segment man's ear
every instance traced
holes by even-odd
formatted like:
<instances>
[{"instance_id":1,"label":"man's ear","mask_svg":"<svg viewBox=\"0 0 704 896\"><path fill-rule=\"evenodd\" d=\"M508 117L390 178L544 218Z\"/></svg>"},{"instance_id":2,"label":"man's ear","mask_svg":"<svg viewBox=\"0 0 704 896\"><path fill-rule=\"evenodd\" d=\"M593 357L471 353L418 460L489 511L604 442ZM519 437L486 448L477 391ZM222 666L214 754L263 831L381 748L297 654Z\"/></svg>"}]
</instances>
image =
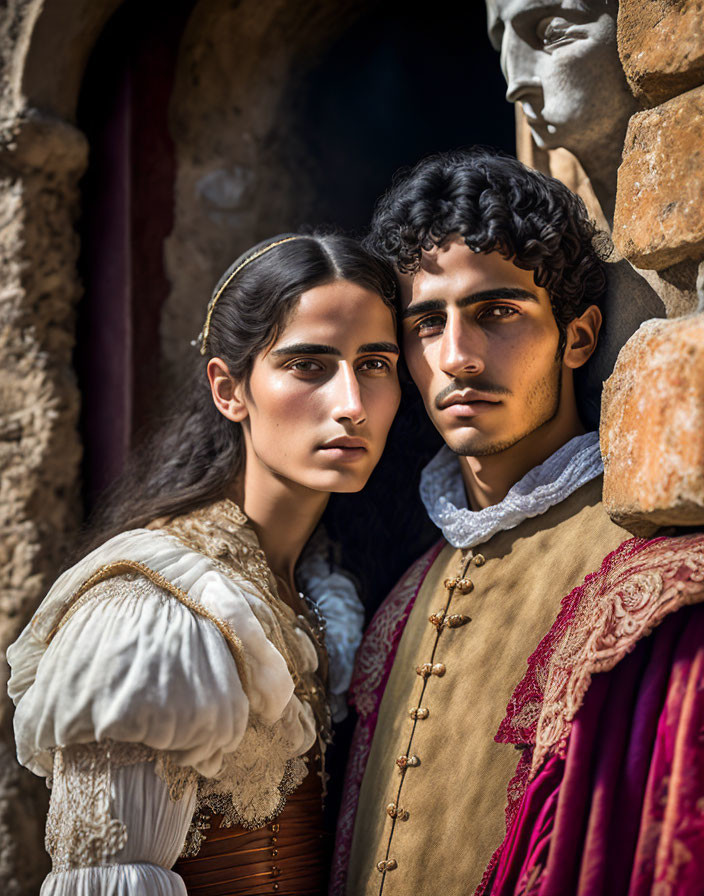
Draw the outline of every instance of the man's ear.
<instances>
[{"instance_id":1,"label":"man's ear","mask_svg":"<svg viewBox=\"0 0 704 896\"><path fill-rule=\"evenodd\" d=\"M602 314L597 305L591 305L578 317L567 324L563 362L568 368L576 369L584 365L591 356L595 350L599 333L602 323Z\"/></svg>"},{"instance_id":2,"label":"man's ear","mask_svg":"<svg viewBox=\"0 0 704 896\"><path fill-rule=\"evenodd\" d=\"M207 364L207 375L209 380L213 402L222 415L234 422L241 422L249 415L245 400L245 390L244 383L237 381L231 376L227 365L220 357L214 357Z\"/></svg>"}]
</instances>

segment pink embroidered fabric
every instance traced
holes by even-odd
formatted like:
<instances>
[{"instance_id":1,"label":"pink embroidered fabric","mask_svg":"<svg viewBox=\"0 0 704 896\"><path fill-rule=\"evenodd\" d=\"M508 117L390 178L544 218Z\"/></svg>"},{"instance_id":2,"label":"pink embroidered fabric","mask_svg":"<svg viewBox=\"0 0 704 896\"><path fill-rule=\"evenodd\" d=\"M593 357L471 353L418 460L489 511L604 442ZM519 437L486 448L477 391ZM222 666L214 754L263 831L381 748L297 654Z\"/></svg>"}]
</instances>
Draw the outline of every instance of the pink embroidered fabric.
<instances>
[{"instance_id":1,"label":"pink embroidered fabric","mask_svg":"<svg viewBox=\"0 0 704 896\"><path fill-rule=\"evenodd\" d=\"M704 893L704 576L704 536L699 534L675 538L631 539L606 558L601 568L565 598L556 622L528 661L528 671L514 692L496 740L525 746L508 791L506 838L493 857L475 896L500 896L693 896Z\"/></svg>"},{"instance_id":2,"label":"pink embroidered fabric","mask_svg":"<svg viewBox=\"0 0 704 896\"><path fill-rule=\"evenodd\" d=\"M370 623L358 652L348 698L360 716L351 745L336 836L335 851L328 896L343 896L349 863L354 825L361 786L378 718L379 708L402 634L420 588L431 566L445 545L445 541L440 541L421 557L407 572L382 604Z\"/></svg>"}]
</instances>

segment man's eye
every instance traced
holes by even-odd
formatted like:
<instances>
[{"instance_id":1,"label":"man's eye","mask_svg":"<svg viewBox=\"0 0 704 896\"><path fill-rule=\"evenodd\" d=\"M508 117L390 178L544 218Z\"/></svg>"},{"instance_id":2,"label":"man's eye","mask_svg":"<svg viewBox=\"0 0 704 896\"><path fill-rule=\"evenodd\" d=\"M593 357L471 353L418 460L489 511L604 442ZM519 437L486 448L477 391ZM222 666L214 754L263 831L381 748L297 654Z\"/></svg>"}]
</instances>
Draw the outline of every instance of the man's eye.
<instances>
[{"instance_id":1,"label":"man's eye","mask_svg":"<svg viewBox=\"0 0 704 896\"><path fill-rule=\"evenodd\" d=\"M536 28L536 32L539 42L544 46L549 46L554 44L566 36L570 28L573 23L564 18L555 16L550 16L540 20Z\"/></svg>"},{"instance_id":2,"label":"man's eye","mask_svg":"<svg viewBox=\"0 0 704 896\"><path fill-rule=\"evenodd\" d=\"M420 336L433 335L438 332L442 331L445 323L444 317L440 315L434 315L421 319L416 325L416 331Z\"/></svg>"},{"instance_id":3,"label":"man's eye","mask_svg":"<svg viewBox=\"0 0 704 896\"><path fill-rule=\"evenodd\" d=\"M498 320L508 318L518 314L517 310L511 306L503 305L494 305L479 312L477 316L479 320Z\"/></svg>"}]
</instances>

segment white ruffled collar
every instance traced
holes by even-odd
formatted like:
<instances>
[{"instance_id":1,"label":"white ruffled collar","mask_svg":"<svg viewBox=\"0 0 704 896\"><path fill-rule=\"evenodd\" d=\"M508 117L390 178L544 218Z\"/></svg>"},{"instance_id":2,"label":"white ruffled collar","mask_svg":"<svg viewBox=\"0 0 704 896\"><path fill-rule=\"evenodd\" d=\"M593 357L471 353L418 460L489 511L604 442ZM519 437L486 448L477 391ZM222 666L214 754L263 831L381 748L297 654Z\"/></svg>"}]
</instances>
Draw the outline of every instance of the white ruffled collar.
<instances>
[{"instance_id":1,"label":"white ruffled collar","mask_svg":"<svg viewBox=\"0 0 704 896\"><path fill-rule=\"evenodd\" d=\"M446 540L455 548L470 548L485 541L498 532L515 527L526 519L539 515L564 500L580 487L600 475L603 469L597 432L590 432L571 439L544 462L531 470L513 486L501 503L474 512L468 508L458 457L445 445L423 470L420 485L421 498L431 519L441 530Z\"/></svg>"}]
</instances>

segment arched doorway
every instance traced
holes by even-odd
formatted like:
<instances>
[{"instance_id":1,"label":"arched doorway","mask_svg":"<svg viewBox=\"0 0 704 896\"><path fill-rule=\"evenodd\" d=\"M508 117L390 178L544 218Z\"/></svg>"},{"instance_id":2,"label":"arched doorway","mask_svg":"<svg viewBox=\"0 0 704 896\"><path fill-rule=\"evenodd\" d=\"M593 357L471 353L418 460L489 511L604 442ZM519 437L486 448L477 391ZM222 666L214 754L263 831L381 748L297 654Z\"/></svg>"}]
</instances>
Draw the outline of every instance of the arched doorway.
<instances>
[{"instance_id":1,"label":"arched doorway","mask_svg":"<svg viewBox=\"0 0 704 896\"><path fill-rule=\"evenodd\" d=\"M188 363L210 289L224 267L249 244L277 232L320 224L359 233L366 226L375 202L396 170L433 151L481 141L512 151L514 137L513 112L503 100L504 84L485 31L484 6L452 2L438 19L412 17L398 0L355 8L319 2L303 8L282 2L256 6L187 0L146 16L137 0L128 0L105 29L86 72L78 120L92 142L92 163L84 183L83 266L86 286L78 353L82 377L86 496L89 504L119 470L133 435L149 417L161 370L170 379ZM345 562L358 573L367 607L373 610L403 570L435 537L417 498L417 475L439 443L418 402L411 402L395 426L386 457L365 494L332 503L328 521L344 546Z\"/></svg>"}]
</instances>

